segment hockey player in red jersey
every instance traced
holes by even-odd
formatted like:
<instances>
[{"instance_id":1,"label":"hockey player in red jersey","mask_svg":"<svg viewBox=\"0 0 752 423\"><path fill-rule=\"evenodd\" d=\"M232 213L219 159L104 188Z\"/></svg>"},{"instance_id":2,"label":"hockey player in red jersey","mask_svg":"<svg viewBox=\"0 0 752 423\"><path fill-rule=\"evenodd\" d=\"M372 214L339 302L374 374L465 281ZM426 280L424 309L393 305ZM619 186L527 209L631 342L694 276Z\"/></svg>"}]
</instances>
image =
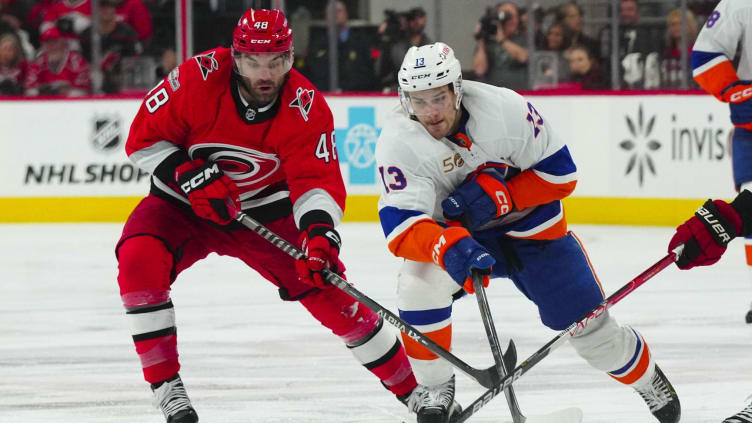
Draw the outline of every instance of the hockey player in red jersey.
<instances>
[{"instance_id":1,"label":"hockey player in red jersey","mask_svg":"<svg viewBox=\"0 0 752 423\"><path fill-rule=\"evenodd\" d=\"M417 384L398 337L384 326L379 316L335 287L323 285L320 271L327 267L341 273L346 269L338 258L340 239L334 227L341 220L345 203L345 191L336 156L332 114L323 97L313 85L292 68L292 32L282 11L250 9L244 13L234 31L232 49L218 48L193 57L173 71L147 95L132 124L126 147L130 159L153 176L151 191L130 215L116 248L119 265L118 284L145 379L151 386L168 423L197 422L198 418L179 375L176 324L169 289L181 272L212 252L239 258L278 288L281 299L300 302L319 322L341 338L357 359L381 380L382 384L406 404ZM238 209L264 224L271 230L291 241L298 240L309 259L297 262L233 220Z\"/></svg>"}]
</instances>

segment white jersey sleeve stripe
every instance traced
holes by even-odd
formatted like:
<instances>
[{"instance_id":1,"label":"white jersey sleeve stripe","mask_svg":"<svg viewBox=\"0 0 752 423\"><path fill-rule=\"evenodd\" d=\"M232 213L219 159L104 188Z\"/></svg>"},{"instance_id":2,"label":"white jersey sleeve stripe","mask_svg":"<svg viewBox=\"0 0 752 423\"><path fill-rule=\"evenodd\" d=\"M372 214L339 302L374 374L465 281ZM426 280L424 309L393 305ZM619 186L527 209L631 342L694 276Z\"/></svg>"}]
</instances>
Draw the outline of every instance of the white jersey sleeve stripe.
<instances>
[{"instance_id":1,"label":"white jersey sleeve stripe","mask_svg":"<svg viewBox=\"0 0 752 423\"><path fill-rule=\"evenodd\" d=\"M729 61L727 57L723 55L720 55L703 64L699 66L693 70L693 78L705 72L719 64L725 61Z\"/></svg>"},{"instance_id":2,"label":"white jersey sleeve stripe","mask_svg":"<svg viewBox=\"0 0 752 423\"><path fill-rule=\"evenodd\" d=\"M149 173L152 174L159 164L174 152L180 149L174 144L168 141L160 141L152 145L134 152L129 156L130 160L140 168Z\"/></svg>"},{"instance_id":3,"label":"white jersey sleeve stripe","mask_svg":"<svg viewBox=\"0 0 752 423\"><path fill-rule=\"evenodd\" d=\"M511 231L507 232L507 235L512 237L519 238L527 238L535 235L553 226L557 223L563 219L563 208L561 208L558 214L546 221L535 227L525 231Z\"/></svg>"},{"instance_id":4,"label":"white jersey sleeve stripe","mask_svg":"<svg viewBox=\"0 0 752 423\"><path fill-rule=\"evenodd\" d=\"M396 238L410 228L414 224L424 220L434 220L426 214L422 213L421 214L414 216L409 217L396 226L394 228L386 237L387 239L387 243L389 244Z\"/></svg>"},{"instance_id":5,"label":"white jersey sleeve stripe","mask_svg":"<svg viewBox=\"0 0 752 423\"><path fill-rule=\"evenodd\" d=\"M541 171L536 169L532 169L535 174L547 182L554 184L563 184L578 180L577 179L577 173L573 172L565 175L552 175Z\"/></svg>"}]
</instances>

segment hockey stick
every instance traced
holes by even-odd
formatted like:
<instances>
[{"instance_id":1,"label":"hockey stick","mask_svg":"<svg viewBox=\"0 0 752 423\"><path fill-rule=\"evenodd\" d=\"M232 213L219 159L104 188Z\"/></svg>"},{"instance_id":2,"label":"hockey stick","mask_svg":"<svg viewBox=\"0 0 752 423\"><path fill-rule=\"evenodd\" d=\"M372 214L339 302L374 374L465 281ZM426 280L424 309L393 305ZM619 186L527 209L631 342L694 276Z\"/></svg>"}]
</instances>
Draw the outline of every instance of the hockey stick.
<instances>
[{"instance_id":1,"label":"hockey stick","mask_svg":"<svg viewBox=\"0 0 752 423\"><path fill-rule=\"evenodd\" d=\"M505 391L505 395L512 415L513 423L581 423L582 419L582 412L579 408L573 407L559 410L543 415L533 415L525 416L522 413L512 386L511 383ZM474 286L482 317L496 365L503 377L507 376L510 366L507 361L500 362L498 358L501 355L500 346L491 315L486 294L482 282L482 277L475 271L472 273Z\"/></svg>"},{"instance_id":2,"label":"hockey stick","mask_svg":"<svg viewBox=\"0 0 752 423\"><path fill-rule=\"evenodd\" d=\"M552 351L560 346L572 336L576 335L584 329L590 320L600 316L621 300L678 259L684 246L680 245L665 256L622 287L582 317L560 333L514 369L495 386L491 388L477 399L461 413L452 419L450 423L459 423L464 422L484 406L500 392L509 386L536 365ZM581 421L559 419L559 423L567 421Z\"/></svg>"},{"instance_id":3,"label":"hockey stick","mask_svg":"<svg viewBox=\"0 0 752 423\"><path fill-rule=\"evenodd\" d=\"M501 351L501 347L491 314L483 282L483 277L478 271L474 270L471 273L476 296L481 316L486 332L496 367L502 377L507 377L507 365L504 363ZM512 385L510 384L504 391L507 402L513 419L513 423L524 423L527 419L522 413L520 408Z\"/></svg>"},{"instance_id":4,"label":"hockey stick","mask_svg":"<svg viewBox=\"0 0 752 423\"><path fill-rule=\"evenodd\" d=\"M472 367L430 339L421 332L381 305L355 288L343 278L335 273L325 269L323 273L326 281L340 289L350 296L368 307L388 322L432 352L443 358L484 387L489 389L497 386L502 378L495 365L483 370ZM268 241L295 259L305 259L305 254L287 241L244 213L240 212L236 215L236 220ZM511 362L516 362L516 351L514 345L510 340L510 345L507 351L508 354L513 354Z\"/></svg>"}]
</instances>

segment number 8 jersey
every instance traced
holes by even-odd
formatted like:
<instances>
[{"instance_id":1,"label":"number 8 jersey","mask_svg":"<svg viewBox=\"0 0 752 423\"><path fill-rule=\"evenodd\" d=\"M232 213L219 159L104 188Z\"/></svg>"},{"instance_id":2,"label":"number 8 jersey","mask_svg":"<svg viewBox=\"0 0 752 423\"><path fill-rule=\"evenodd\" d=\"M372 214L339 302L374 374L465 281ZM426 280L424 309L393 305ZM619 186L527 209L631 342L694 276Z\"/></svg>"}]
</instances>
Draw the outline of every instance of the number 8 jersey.
<instances>
[{"instance_id":1,"label":"number 8 jersey","mask_svg":"<svg viewBox=\"0 0 752 423\"><path fill-rule=\"evenodd\" d=\"M492 221L476 232L475 236L506 236L534 239L555 239L565 235L567 230L561 200L572 192L576 184L576 167L565 144L549 127L545 118L523 97L511 90L473 81L464 81L460 124L456 133L438 140L432 137L418 121L414 120L399 108L387 118L376 147L376 158L383 185L379 205L379 216L391 252L400 257L423 262L431 262L431 244L445 223L440 203L463 183L481 172L496 172L505 179L515 206L514 211Z\"/></svg>"}]
</instances>

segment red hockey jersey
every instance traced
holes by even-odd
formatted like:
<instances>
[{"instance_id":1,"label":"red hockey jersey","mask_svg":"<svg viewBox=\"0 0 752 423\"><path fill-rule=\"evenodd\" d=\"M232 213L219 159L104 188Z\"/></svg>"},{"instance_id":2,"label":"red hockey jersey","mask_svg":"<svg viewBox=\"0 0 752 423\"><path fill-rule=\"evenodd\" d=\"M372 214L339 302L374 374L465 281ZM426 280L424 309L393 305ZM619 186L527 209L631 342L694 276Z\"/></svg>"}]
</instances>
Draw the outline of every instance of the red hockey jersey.
<instances>
[{"instance_id":1,"label":"red hockey jersey","mask_svg":"<svg viewBox=\"0 0 752 423\"><path fill-rule=\"evenodd\" d=\"M28 67L26 77L26 95L33 96L40 95L56 95L79 96L88 94L91 88L90 67L81 54L72 50L68 50L65 59L56 64L54 68L52 68L47 55L43 50Z\"/></svg>"},{"instance_id":2,"label":"red hockey jersey","mask_svg":"<svg viewBox=\"0 0 752 423\"><path fill-rule=\"evenodd\" d=\"M174 182L175 167L190 159L201 158L216 162L242 191L240 195L242 209L251 216L263 222L275 220L294 212L295 220L300 228L300 217L309 211L320 210L327 212L336 225L341 219L345 203L345 191L336 154L332 114L323 97L312 84L295 70L291 70L274 103L259 109L247 105L240 95L229 48L217 48L192 58L174 70L159 84L149 92L131 126L125 150L134 163L152 175L152 194L189 204Z\"/></svg>"}]
</instances>

